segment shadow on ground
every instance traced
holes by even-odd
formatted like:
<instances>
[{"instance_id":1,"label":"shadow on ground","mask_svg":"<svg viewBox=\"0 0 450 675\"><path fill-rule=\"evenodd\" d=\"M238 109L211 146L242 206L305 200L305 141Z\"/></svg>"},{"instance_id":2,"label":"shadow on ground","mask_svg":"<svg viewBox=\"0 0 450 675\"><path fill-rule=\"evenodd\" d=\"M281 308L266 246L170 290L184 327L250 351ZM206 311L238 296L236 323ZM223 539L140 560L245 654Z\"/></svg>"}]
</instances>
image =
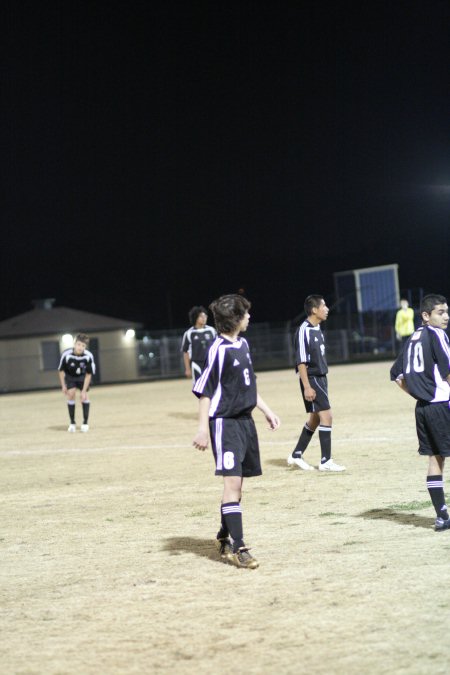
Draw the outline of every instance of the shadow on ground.
<instances>
[{"instance_id":1,"label":"shadow on ground","mask_svg":"<svg viewBox=\"0 0 450 675\"><path fill-rule=\"evenodd\" d=\"M163 550L167 551L172 555L178 555L181 553L192 553L200 557L205 558L214 562L222 564L228 564L227 561L222 559L216 549L214 540L210 539L205 539L193 537L171 537L166 539L166 542L163 547Z\"/></svg>"},{"instance_id":2,"label":"shadow on ground","mask_svg":"<svg viewBox=\"0 0 450 675\"><path fill-rule=\"evenodd\" d=\"M432 528L433 522L429 517L422 516L412 513L399 512L388 508L383 509L374 509L363 512L357 516L369 520L375 520L379 519L394 522L400 525L408 525L428 529Z\"/></svg>"},{"instance_id":3,"label":"shadow on ground","mask_svg":"<svg viewBox=\"0 0 450 675\"><path fill-rule=\"evenodd\" d=\"M168 416L176 419L193 420L197 421L198 419L198 413L192 413L174 412L170 412L169 411Z\"/></svg>"},{"instance_id":4,"label":"shadow on ground","mask_svg":"<svg viewBox=\"0 0 450 675\"><path fill-rule=\"evenodd\" d=\"M264 464L271 465L276 467L280 467L285 468L291 470L291 466L290 468L287 464L287 462L285 458L283 459L276 459L266 460L265 459Z\"/></svg>"}]
</instances>

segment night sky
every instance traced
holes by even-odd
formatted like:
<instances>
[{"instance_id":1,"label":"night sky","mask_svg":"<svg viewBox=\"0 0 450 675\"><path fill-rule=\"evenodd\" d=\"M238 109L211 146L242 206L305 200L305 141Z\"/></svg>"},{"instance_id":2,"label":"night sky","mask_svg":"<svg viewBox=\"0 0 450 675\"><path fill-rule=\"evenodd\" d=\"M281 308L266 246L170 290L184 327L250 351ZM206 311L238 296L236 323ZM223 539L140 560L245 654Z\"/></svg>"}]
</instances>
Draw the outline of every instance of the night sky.
<instances>
[{"instance_id":1,"label":"night sky","mask_svg":"<svg viewBox=\"0 0 450 675\"><path fill-rule=\"evenodd\" d=\"M450 186L450 3L443 0L343 2L187 2L6 1L2 10L3 70L1 144L2 185L1 320L30 309L32 298L53 297L57 304L141 322L148 328L185 327L190 306L209 303L218 295L243 288L252 303L253 321L286 320L298 315L307 293L320 292L333 298L333 272L398 262L400 287L450 294L448 266Z\"/></svg>"}]
</instances>

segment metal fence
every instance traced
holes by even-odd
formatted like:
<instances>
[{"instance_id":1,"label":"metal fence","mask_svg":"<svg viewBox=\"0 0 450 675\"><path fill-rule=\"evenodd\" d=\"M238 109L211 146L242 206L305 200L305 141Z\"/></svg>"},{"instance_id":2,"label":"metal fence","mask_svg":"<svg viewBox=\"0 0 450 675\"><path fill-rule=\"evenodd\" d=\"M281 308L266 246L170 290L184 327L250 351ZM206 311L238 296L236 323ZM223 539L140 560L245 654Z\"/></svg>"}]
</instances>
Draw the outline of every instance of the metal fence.
<instances>
[{"instance_id":1,"label":"metal fence","mask_svg":"<svg viewBox=\"0 0 450 675\"><path fill-rule=\"evenodd\" d=\"M323 326L327 348L327 363L341 363L384 358L394 358L397 349L392 315L374 316L366 316L338 317ZM294 325L290 322L282 324L267 323L251 324L245 336L250 345L253 363L256 370L260 371L293 367L295 360L294 335L299 322ZM144 335L137 341L139 376L143 379L156 379L182 376L184 368L181 350L181 336L179 331L156 331L151 334Z\"/></svg>"},{"instance_id":2,"label":"metal fence","mask_svg":"<svg viewBox=\"0 0 450 675\"><path fill-rule=\"evenodd\" d=\"M334 315L323 326L327 348L327 359L330 364L369 360L394 358L397 347L394 331L394 315L383 314L366 316L354 315ZM134 382L183 377L184 367L181 349L182 330L172 330L138 334L135 344L136 368L132 377L130 369L121 377L117 370L114 378L108 368L108 363L120 360L119 349L99 349L99 375L96 379L97 383ZM294 367L295 357L294 337L296 329L304 317L299 317L292 323L265 323L251 324L245 336L249 341L254 367L260 371ZM56 370L44 368L40 354L23 354L0 358L0 393L55 388L59 385ZM20 380L18 373L27 372L27 381Z\"/></svg>"}]
</instances>

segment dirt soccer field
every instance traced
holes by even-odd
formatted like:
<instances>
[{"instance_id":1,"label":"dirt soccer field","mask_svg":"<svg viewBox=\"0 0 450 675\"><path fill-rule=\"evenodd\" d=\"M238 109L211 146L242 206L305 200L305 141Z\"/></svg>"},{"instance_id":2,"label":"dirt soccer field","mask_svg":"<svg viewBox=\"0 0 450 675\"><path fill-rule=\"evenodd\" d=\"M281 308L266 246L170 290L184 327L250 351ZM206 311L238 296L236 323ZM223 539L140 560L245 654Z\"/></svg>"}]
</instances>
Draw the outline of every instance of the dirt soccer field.
<instances>
[{"instance_id":1,"label":"dirt soccer field","mask_svg":"<svg viewBox=\"0 0 450 675\"><path fill-rule=\"evenodd\" d=\"M290 370L259 374L259 392L283 420L279 432L269 432L260 411L255 411L263 459L264 476L244 482L244 535L261 567L256 570L239 570L220 561L212 542L218 528L221 479L213 476L212 455L192 449L197 407L188 382L183 380L94 388L91 392L91 429L88 434L68 434L66 405L60 391L3 396L1 400L1 557L0 672L5 675L139 674L162 673L372 674L434 675L450 672L446 627L450 610L450 532L433 532L434 513L425 487L425 460L417 456L412 401L389 381L389 363L332 367L328 380L334 413L333 457L349 469L341 475L288 469L286 459L305 420L295 375ZM316 466L319 459L318 439L314 437L305 458Z\"/></svg>"}]
</instances>

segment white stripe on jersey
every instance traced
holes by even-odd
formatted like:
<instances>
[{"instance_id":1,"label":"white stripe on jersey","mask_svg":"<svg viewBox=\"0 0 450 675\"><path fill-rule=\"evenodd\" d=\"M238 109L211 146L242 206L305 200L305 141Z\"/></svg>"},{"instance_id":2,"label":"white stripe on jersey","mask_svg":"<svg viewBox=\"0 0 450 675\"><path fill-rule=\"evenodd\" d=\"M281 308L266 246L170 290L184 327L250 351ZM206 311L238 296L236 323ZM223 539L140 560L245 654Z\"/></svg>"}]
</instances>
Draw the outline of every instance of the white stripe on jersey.
<instances>
[{"instance_id":1,"label":"white stripe on jersey","mask_svg":"<svg viewBox=\"0 0 450 675\"><path fill-rule=\"evenodd\" d=\"M310 340L310 330L320 331L320 325L314 326L309 325L307 321L306 321L300 326L298 335L299 345L300 363L305 363L310 361L310 354L306 352L305 335L309 346Z\"/></svg>"},{"instance_id":2,"label":"white stripe on jersey","mask_svg":"<svg viewBox=\"0 0 450 675\"><path fill-rule=\"evenodd\" d=\"M442 329L431 326L427 327L434 332L437 336L439 340L442 350L447 356L449 359L449 366L450 364L450 352L449 339L446 333Z\"/></svg>"},{"instance_id":3,"label":"white stripe on jersey","mask_svg":"<svg viewBox=\"0 0 450 675\"><path fill-rule=\"evenodd\" d=\"M92 373L94 376L96 372L96 367L93 355L90 351L86 350L85 351L84 353L88 355L91 359L91 363Z\"/></svg>"},{"instance_id":4,"label":"white stripe on jersey","mask_svg":"<svg viewBox=\"0 0 450 675\"><path fill-rule=\"evenodd\" d=\"M82 355L77 355L73 352L73 348L69 348L62 353L58 370L62 368L63 363L67 356L69 356L77 361L83 360L86 357L90 358L91 362L92 374L94 375L96 371L95 361L92 353L86 349L84 351Z\"/></svg>"},{"instance_id":5,"label":"white stripe on jersey","mask_svg":"<svg viewBox=\"0 0 450 675\"><path fill-rule=\"evenodd\" d=\"M306 352L305 341L305 334L309 344L309 334L307 331L308 325L305 321L300 327L298 336L299 344L300 362L305 362L309 359Z\"/></svg>"},{"instance_id":6,"label":"white stripe on jersey","mask_svg":"<svg viewBox=\"0 0 450 675\"><path fill-rule=\"evenodd\" d=\"M433 374L434 374L435 388L435 394L434 398L430 401L431 403L438 402L442 402L449 401L450 391L450 386L447 380L442 378L437 364L435 364Z\"/></svg>"},{"instance_id":7,"label":"white stripe on jersey","mask_svg":"<svg viewBox=\"0 0 450 675\"><path fill-rule=\"evenodd\" d=\"M197 381L193 389L196 392L201 394L205 385L207 379L211 370L217 351L221 343L221 338L216 338L211 347L208 353L208 366L204 370L201 377Z\"/></svg>"},{"instance_id":8,"label":"white stripe on jersey","mask_svg":"<svg viewBox=\"0 0 450 675\"><path fill-rule=\"evenodd\" d=\"M181 346L180 351L183 352L183 348L185 341L187 337L189 342L189 347L187 351L187 352L190 358L191 356L192 347L191 342L190 335L193 329L193 327L188 328L183 335L181 342Z\"/></svg>"},{"instance_id":9,"label":"white stripe on jersey","mask_svg":"<svg viewBox=\"0 0 450 675\"><path fill-rule=\"evenodd\" d=\"M216 359L218 359L219 374L218 385L216 390L212 398L209 412L209 416L213 417L219 405L222 393L221 378L226 349L239 349L244 343L248 345L244 338L240 338L235 342L227 344L224 344L224 339L218 336L209 350L208 357L208 365L204 370L201 377L197 381L193 389L196 393L202 394L212 368Z\"/></svg>"},{"instance_id":10,"label":"white stripe on jersey","mask_svg":"<svg viewBox=\"0 0 450 675\"><path fill-rule=\"evenodd\" d=\"M212 327L207 324L203 327L199 328L192 326L188 329L184 333L182 338L180 351L183 352L184 342L187 337L189 345L187 352L190 358L192 357L192 338L191 336L193 331L200 333L211 332L214 339L216 336L216 330Z\"/></svg>"}]
</instances>

